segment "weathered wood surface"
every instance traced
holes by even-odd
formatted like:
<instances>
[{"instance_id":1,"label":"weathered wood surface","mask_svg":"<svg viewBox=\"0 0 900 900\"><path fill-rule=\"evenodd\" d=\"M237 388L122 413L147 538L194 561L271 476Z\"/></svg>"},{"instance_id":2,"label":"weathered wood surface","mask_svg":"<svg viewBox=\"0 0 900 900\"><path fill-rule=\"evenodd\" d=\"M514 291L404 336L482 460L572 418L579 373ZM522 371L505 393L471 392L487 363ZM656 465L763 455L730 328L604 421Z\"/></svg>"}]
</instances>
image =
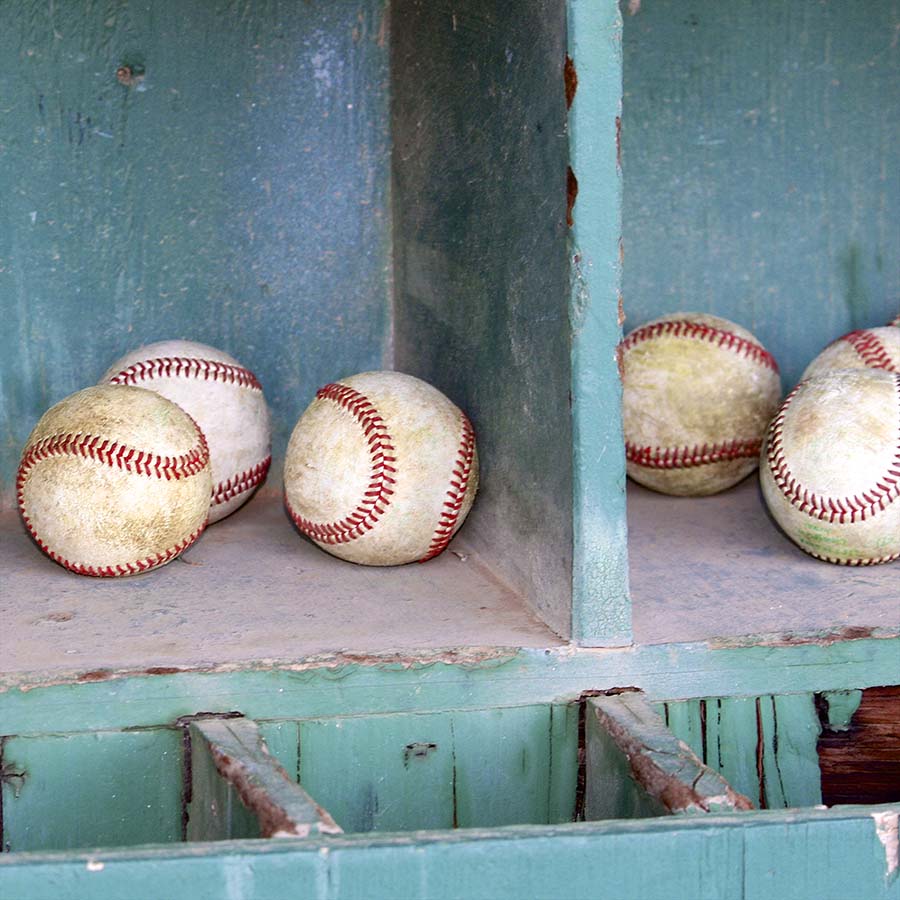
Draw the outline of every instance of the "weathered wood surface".
<instances>
[{"instance_id":1,"label":"weathered wood surface","mask_svg":"<svg viewBox=\"0 0 900 900\"><path fill-rule=\"evenodd\" d=\"M332 717L336 708L346 715L471 709L574 701L586 691L638 686L653 700L699 697L760 696L773 692L817 692L895 683L900 638L786 644L777 635L757 645L738 647L693 644L640 647L617 650L509 650L477 648L416 654L334 654L282 665L259 663L248 667L200 666L180 672L168 668L134 671L94 670L0 678L0 721L5 734L45 733L48 720L62 733L161 725L202 710L237 710L258 721L297 718Z\"/></svg>"},{"instance_id":2,"label":"weathered wood surface","mask_svg":"<svg viewBox=\"0 0 900 900\"><path fill-rule=\"evenodd\" d=\"M362 716L300 721L300 782L328 809L347 832L388 831L461 827L466 828L513 824L552 824L573 819L577 768L577 708L573 705L543 705L467 711L452 710L439 714Z\"/></svg>"},{"instance_id":3,"label":"weathered wood surface","mask_svg":"<svg viewBox=\"0 0 900 900\"><path fill-rule=\"evenodd\" d=\"M900 285L900 257L896 237L900 228L900 170L900 118L895 113L899 48L894 39L898 8L892 0L857 3L723 3L716 0L623 0L625 15L622 125L624 284L628 330L657 315L689 309L722 315L754 331L779 362L788 389L823 346L851 329L884 325L896 314Z\"/></svg>"},{"instance_id":4,"label":"weathered wood surface","mask_svg":"<svg viewBox=\"0 0 900 900\"><path fill-rule=\"evenodd\" d=\"M30 1L0 6L0 181L4 197L0 249L0 307L5 323L0 339L0 405L5 410L0 443L0 495L9 502L21 446L45 408L94 381L123 353L150 341L180 337L220 346L258 374L273 410L275 465L270 477L275 479L293 423L321 384L357 371L383 367L389 343L389 52L384 3L337 2L284 8L273 2L215 4L166 0L142 7L120 0L98 5ZM123 63L142 68L144 77L127 87L116 78Z\"/></svg>"},{"instance_id":5,"label":"weathered wood surface","mask_svg":"<svg viewBox=\"0 0 900 900\"><path fill-rule=\"evenodd\" d=\"M900 802L900 686L872 687L855 695L857 706L848 717L846 708L836 726L825 724L818 742L818 752L821 774L823 802L830 804ZM827 719L834 722L831 712L833 704L828 705Z\"/></svg>"},{"instance_id":6,"label":"weathered wood surface","mask_svg":"<svg viewBox=\"0 0 900 900\"><path fill-rule=\"evenodd\" d=\"M234 842L71 854L0 855L0 895L11 900L45 896L50 885L55 900L107 900L133 896L139 884L141 900L166 900L183 894L187 884L195 900L220 900L224 897L283 900L286 896L316 900L395 900L399 897L435 900L515 900L522 897L564 897L568 900L596 900L599 896L627 900L857 900L898 900L900 893L896 864L896 806L699 816L673 816L647 820L468 830L294 840Z\"/></svg>"},{"instance_id":7,"label":"weathered wood surface","mask_svg":"<svg viewBox=\"0 0 900 900\"><path fill-rule=\"evenodd\" d=\"M586 765L585 782L585 818L592 820L612 818L633 818L674 814L694 814L753 809L750 799L736 792L724 777L702 761L687 744L677 738L639 692L625 692L587 698L585 713Z\"/></svg>"},{"instance_id":8,"label":"weathered wood surface","mask_svg":"<svg viewBox=\"0 0 900 900\"><path fill-rule=\"evenodd\" d=\"M747 796L760 808L811 807L822 802L816 744L820 729L813 693L774 696L713 698L662 703L662 714L673 733L690 744L695 753L709 766L722 774L734 788Z\"/></svg>"},{"instance_id":9,"label":"weathered wood surface","mask_svg":"<svg viewBox=\"0 0 900 900\"><path fill-rule=\"evenodd\" d=\"M158 728L138 731L71 734L45 734L33 737L5 737L0 741L2 850L14 852L159 843L181 839L181 788L182 754L180 733L174 728ZM45 732L52 720L45 719Z\"/></svg>"},{"instance_id":10,"label":"weathered wood surface","mask_svg":"<svg viewBox=\"0 0 900 900\"><path fill-rule=\"evenodd\" d=\"M825 563L805 554L784 535L768 516L755 473L733 489L711 497L681 498L659 494L629 482L628 502L630 570L635 640L639 643L667 643L779 632L788 640L825 634L862 637L876 629L900 634L900 591L897 586L900 564L853 568Z\"/></svg>"},{"instance_id":11,"label":"weathered wood surface","mask_svg":"<svg viewBox=\"0 0 900 900\"><path fill-rule=\"evenodd\" d=\"M187 840L198 841L254 837L301 837L342 833L330 814L315 802L269 752L255 722L242 718L199 718L188 723L191 751L191 798L187 806ZM332 778L340 774L332 769Z\"/></svg>"}]
</instances>

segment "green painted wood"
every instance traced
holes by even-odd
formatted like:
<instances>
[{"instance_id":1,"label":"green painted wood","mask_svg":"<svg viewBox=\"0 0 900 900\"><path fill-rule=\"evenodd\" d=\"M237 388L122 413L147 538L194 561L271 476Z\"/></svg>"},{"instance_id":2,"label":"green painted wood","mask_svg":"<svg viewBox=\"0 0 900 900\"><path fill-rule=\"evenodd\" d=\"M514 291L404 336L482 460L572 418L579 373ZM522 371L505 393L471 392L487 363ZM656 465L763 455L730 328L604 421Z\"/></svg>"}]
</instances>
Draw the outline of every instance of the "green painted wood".
<instances>
[{"instance_id":1,"label":"green painted wood","mask_svg":"<svg viewBox=\"0 0 900 900\"><path fill-rule=\"evenodd\" d=\"M550 706L549 790L547 817L548 825L574 821L579 762L578 748L580 704L574 702L566 704L554 704Z\"/></svg>"},{"instance_id":2,"label":"green painted wood","mask_svg":"<svg viewBox=\"0 0 900 900\"><path fill-rule=\"evenodd\" d=\"M750 798L755 805L761 805L761 789L757 767L756 747L758 734L757 703L756 698L717 698L705 700L706 748L705 763L720 772L735 790Z\"/></svg>"},{"instance_id":3,"label":"green painted wood","mask_svg":"<svg viewBox=\"0 0 900 900\"><path fill-rule=\"evenodd\" d=\"M897 240L900 181L893 174L899 170L900 118L884 112L895 108L899 48L893 41L897 10L894 0L875 0L861 4L757 1L725 4L714 0L656 0L623 4L637 13L625 19L622 148L624 179L624 289L629 329L663 313L687 309L720 314L751 329L778 359L788 388L826 343L854 328L884 325L896 314L900 285L900 257Z\"/></svg>"},{"instance_id":4,"label":"green painted wood","mask_svg":"<svg viewBox=\"0 0 900 900\"><path fill-rule=\"evenodd\" d=\"M325 718L338 709L345 715L443 710L570 701L585 691L630 686L642 688L651 699L753 696L782 692L821 692L896 683L900 638L789 644L779 641L757 646L735 647L699 643L600 650L529 650L476 653L424 654L417 658L375 657L365 662L336 655L293 666L263 666L240 670L128 676L69 683L36 675L0 678L0 720L3 733L24 735L44 733L50 720L61 733L155 726L204 710L228 710L237 707L247 716L259 720L283 718Z\"/></svg>"},{"instance_id":5,"label":"green painted wood","mask_svg":"<svg viewBox=\"0 0 900 900\"><path fill-rule=\"evenodd\" d=\"M101 846L121 846L179 840L181 836L181 786L182 758L180 733L173 729L154 729L128 732L100 732L72 735L45 735L30 738L8 737L3 741L3 769L20 777L2 779L2 848L11 852Z\"/></svg>"},{"instance_id":6,"label":"green painted wood","mask_svg":"<svg viewBox=\"0 0 900 900\"><path fill-rule=\"evenodd\" d=\"M677 738L640 692L626 692L612 695L592 697L586 701L585 720L586 751L585 798L586 817L593 819L671 814L690 814L752 809L752 804L747 797L736 793L723 777L705 764L685 743Z\"/></svg>"},{"instance_id":7,"label":"green painted wood","mask_svg":"<svg viewBox=\"0 0 900 900\"><path fill-rule=\"evenodd\" d=\"M274 722L258 722L259 731L270 753L278 762L295 780L299 780L299 735L298 724L293 721L278 721Z\"/></svg>"},{"instance_id":8,"label":"green painted wood","mask_svg":"<svg viewBox=\"0 0 900 900\"><path fill-rule=\"evenodd\" d=\"M543 705L453 712L455 824L462 828L548 822L550 797L554 792L550 782L553 732L550 706ZM572 749L571 738L564 734L561 748L557 743L557 751L565 747Z\"/></svg>"},{"instance_id":9,"label":"green painted wood","mask_svg":"<svg viewBox=\"0 0 900 900\"><path fill-rule=\"evenodd\" d=\"M860 705L863 694L861 690L852 690L848 691L837 691L823 692L821 696L827 707L827 728L832 731L844 731L848 730L853 717Z\"/></svg>"},{"instance_id":10,"label":"green painted wood","mask_svg":"<svg viewBox=\"0 0 900 900\"><path fill-rule=\"evenodd\" d=\"M331 813L338 824L347 832L410 830L418 828L450 828L454 825L453 766L454 754L451 721L449 715L399 715L324 719L300 722L300 781Z\"/></svg>"},{"instance_id":11,"label":"green painted wood","mask_svg":"<svg viewBox=\"0 0 900 900\"><path fill-rule=\"evenodd\" d=\"M569 410L570 377L566 239L566 184L567 146L563 70L565 54L565 5L551 0L507 4L465 0L397 0L391 3L391 32L395 313L395 366L436 384L469 413L477 434L482 471L480 495L465 526L467 538L486 551L500 576L523 595L555 632L567 637L571 631L572 536L572 433Z\"/></svg>"},{"instance_id":12,"label":"green painted wood","mask_svg":"<svg viewBox=\"0 0 900 900\"><path fill-rule=\"evenodd\" d=\"M196 734L191 729L191 742L190 798L186 805L187 823L185 837L187 841L212 841L261 837L260 820L243 804L236 788L220 774L208 746L200 734Z\"/></svg>"},{"instance_id":13,"label":"green painted wood","mask_svg":"<svg viewBox=\"0 0 900 900\"><path fill-rule=\"evenodd\" d=\"M770 808L812 806L822 803L821 777L817 749L821 727L812 694L790 694L760 699L761 734L763 743L763 786L766 806Z\"/></svg>"},{"instance_id":14,"label":"green painted wood","mask_svg":"<svg viewBox=\"0 0 900 900\"><path fill-rule=\"evenodd\" d=\"M341 833L330 814L319 806L269 752L256 723L245 718L199 718L189 723L192 766L191 800L188 806L187 839L201 840L248 837L283 837Z\"/></svg>"},{"instance_id":15,"label":"green painted wood","mask_svg":"<svg viewBox=\"0 0 900 900\"><path fill-rule=\"evenodd\" d=\"M417 898L483 900L524 897L613 898L620 900L752 900L775 897L793 900L897 900L900 896L900 879L888 874L887 856L876 829L876 816L885 821L897 816L897 806L794 811L767 811L738 816L678 817L554 826L527 826L489 830L461 830L448 834L340 836L299 841L255 841L68 854L0 855L0 894L10 898L40 897L49 884L58 900L103 900L132 895L138 883L144 900L168 900L183 893L187 884L195 900L219 900L223 897L252 897L256 900L281 900L286 896L324 900Z\"/></svg>"},{"instance_id":16,"label":"green painted wood","mask_svg":"<svg viewBox=\"0 0 900 900\"><path fill-rule=\"evenodd\" d=\"M570 164L579 184L570 236L570 296L573 442L574 446L574 543L572 633L581 644L617 647L631 642L631 623L626 550L624 447L620 415L621 387L615 350L622 334L617 309L620 295L621 181L617 158L617 127L621 104L621 68L622 24L616 0L568 0L568 52L577 73L578 85L569 113Z\"/></svg>"},{"instance_id":17,"label":"green painted wood","mask_svg":"<svg viewBox=\"0 0 900 900\"><path fill-rule=\"evenodd\" d=\"M677 702L662 704L660 712L664 715L667 726L681 740L685 742L701 760L704 756L704 732L699 700Z\"/></svg>"},{"instance_id":18,"label":"green painted wood","mask_svg":"<svg viewBox=\"0 0 900 900\"><path fill-rule=\"evenodd\" d=\"M299 4L162 0L147 5L115 0L101 4L26 2L0 5L0 308L5 326L0 337L0 491L8 502L21 447L37 419L52 403L96 381L117 357L141 344L166 338L188 338L223 348L257 373L273 410L276 469L292 426L321 384L350 373L383 366L389 347L389 48L382 0ZM144 68L144 79L127 88L115 76L120 64Z\"/></svg>"}]
</instances>

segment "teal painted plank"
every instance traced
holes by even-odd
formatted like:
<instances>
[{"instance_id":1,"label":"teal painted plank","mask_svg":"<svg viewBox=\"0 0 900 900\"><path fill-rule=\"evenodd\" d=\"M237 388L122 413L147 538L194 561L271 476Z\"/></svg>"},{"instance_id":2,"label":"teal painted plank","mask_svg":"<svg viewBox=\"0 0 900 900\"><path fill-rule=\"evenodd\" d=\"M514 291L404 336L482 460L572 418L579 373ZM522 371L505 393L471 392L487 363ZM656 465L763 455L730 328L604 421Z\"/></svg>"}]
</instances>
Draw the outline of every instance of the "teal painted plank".
<instances>
[{"instance_id":1,"label":"teal painted plank","mask_svg":"<svg viewBox=\"0 0 900 900\"><path fill-rule=\"evenodd\" d=\"M454 824L453 767L454 753L450 717L446 715L397 715L341 718L300 722L300 782L330 813L345 832L404 830L420 828L449 828Z\"/></svg>"},{"instance_id":2,"label":"teal painted plank","mask_svg":"<svg viewBox=\"0 0 900 900\"><path fill-rule=\"evenodd\" d=\"M319 806L269 752L256 723L245 718L201 718L189 722L192 766L191 800L188 809L188 840L199 840L250 837L277 837L340 833L331 816Z\"/></svg>"},{"instance_id":3,"label":"teal painted plank","mask_svg":"<svg viewBox=\"0 0 900 900\"><path fill-rule=\"evenodd\" d=\"M3 849L12 851L78 848L94 846L123 846L153 842L181 840L182 735L174 729L155 729L124 733L99 732L76 735L48 735L31 738L9 737L3 743L3 764L7 770L25 775L2 783Z\"/></svg>"},{"instance_id":4,"label":"teal painted plank","mask_svg":"<svg viewBox=\"0 0 900 900\"><path fill-rule=\"evenodd\" d=\"M618 122L621 106L621 57L622 23L616 0L568 0L568 51L577 73L578 88L569 111L570 164L579 183L570 236L570 294L573 440L574 444L574 497L573 636L585 645L614 646L631 643L631 622L626 550L624 438L621 429L621 383L617 366L616 348L622 336L618 314L621 273L620 254L622 186L617 157Z\"/></svg>"},{"instance_id":5,"label":"teal painted plank","mask_svg":"<svg viewBox=\"0 0 900 900\"><path fill-rule=\"evenodd\" d=\"M574 820L579 761L578 754L579 703L550 705L549 790L547 820L548 824L570 822Z\"/></svg>"},{"instance_id":6,"label":"teal painted plank","mask_svg":"<svg viewBox=\"0 0 900 900\"><path fill-rule=\"evenodd\" d=\"M551 731L550 707L542 705L452 713L454 752L456 823L460 828L520 824L539 824L548 822L550 797Z\"/></svg>"},{"instance_id":7,"label":"teal painted plank","mask_svg":"<svg viewBox=\"0 0 900 900\"><path fill-rule=\"evenodd\" d=\"M298 723L293 721L278 721L276 722L262 722L258 723L260 733L269 751L273 756L295 780L299 780L299 734Z\"/></svg>"},{"instance_id":8,"label":"teal painted plank","mask_svg":"<svg viewBox=\"0 0 900 900\"><path fill-rule=\"evenodd\" d=\"M761 796L761 787L758 773L756 752L758 735L757 698L723 698L706 700L706 764L720 772L735 790L750 798L754 804L758 806Z\"/></svg>"},{"instance_id":9,"label":"teal painted plank","mask_svg":"<svg viewBox=\"0 0 900 900\"><path fill-rule=\"evenodd\" d=\"M49 884L58 900L103 900L134 895L135 885L140 883L142 900L180 896L188 884L195 900L219 900L223 897L252 897L256 900L280 900L286 896L324 900L427 898L434 900L501 898L615 898L619 900L753 900L776 897L791 900L899 900L900 878L887 876L887 860L872 813L887 819L898 814L897 807L844 807L838 810L778 811L688 819L677 817L631 822L584 823L551 827L527 826L494 830L461 830L448 835L421 832L413 835L345 836L305 841L245 842L98 852L90 854L0 855L0 893L11 900L41 897Z\"/></svg>"},{"instance_id":10,"label":"teal painted plank","mask_svg":"<svg viewBox=\"0 0 900 900\"><path fill-rule=\"evenodd\" d=\"M900 118L884 112L895 109L899 48L893 41L898 10L893 0L847 3L692 0L650 0L626 5L639 10L625 20L622 152L624 174L624 287L629 329L664 313L688 309L720 314L751 329L779 361L788 388L825 344L852 329L884 324L896 314L900 285L900 257L896 236L900 228L900 179L891 174L900 170Z\"/></svg>"},{"instance_id":11,"label":"teal painted plank","mask_svg":"<svg viewBox=\"0 0 900 900\"><path fill-rule=\"evenodd\" d=\"M8 501L23 441L43 411L64 396L96 381L117 357L147 341L185 337L225 349L258 374L272 408L276 470L292 426L321 383L384 364L390 339L389 52L382 0L283 5L273 0L250 3L168 0L139 4L115 0L103 3L0 3L0 290L0 438L0 491ZM129 88L117 82L116 68L128 61L144 66L145 79Z\"/></svg>"},{"instance_id":12,"label":"teal painted plank","mask_svg":"<svg viewBox=\"0 0 900 900\"><path fill-rule=\"evenodd\" d=\"M555 632L566 637L571 633L572 529L572 473L566 233L566 170L568 149L563 79L566 28L564 3L536 0L511 4L464 0L391 0L391 28L395 321L395 366L437 385L470 414L478 439L483 489L465 525L465 536L490 557L494 571L528 601Z\"/></svg>"},{"instance_id":13,"label":"teal painted plank","mask_svg":"<svg viewBox=\"0 0 900 900\"><path fill-rule=\"evenodd\" d=\"M771 721L767 716L762 719L763 739L767 748L771 747L771 756L767 753L763 760L767 807L774 808L780 805L787 807L815 806L822 803L821 777L817 748L821 727L812 694L788 694L771 698L771 707L762 697L760 709L771 710ZM767 795L770 782L775 782L779 787L771 800Z\"/></svg>"},{"instance_id":14,"label":"teal painted plank","mask_svg":"<svg viewBox=\"0 0 900 900\"><path fill-rule=\"evenodd\" d=\"M704 755L704 742L703 725L700 712L700 700L690 700L664 704L666 722L671 731L681 740L685 742L697 756L703 759Z\"/></svg>"},{"instance_id":15,"label":"teal painted plank","mask_svg":"<svg viewBox=\"0 0 900 900\"><path fill-rule=\"evenodd\" d=\"M104 681L68 684L35 676L0 679L0 730L8 734L43 733L50 720L61 733L159 725L199 711L231 710L237 706L248 716L257 719L329 717L336 708L346 715L381 712L428 712L436 710L554 702L576 699L583 691L610 689L627 685L643 688L651 700L717 696L757 696L782 691L828 691L896 683L900 638L833 642L714 649L704 644L663 645L615 650L498 651L480 656L453 654L456 664L447 663L440 653L402 660L391 657L365 665L339 656L312 661L297 667L265 667L233 672L186 672L168 675L117 677Z\"/></svg>"}]
</instances>

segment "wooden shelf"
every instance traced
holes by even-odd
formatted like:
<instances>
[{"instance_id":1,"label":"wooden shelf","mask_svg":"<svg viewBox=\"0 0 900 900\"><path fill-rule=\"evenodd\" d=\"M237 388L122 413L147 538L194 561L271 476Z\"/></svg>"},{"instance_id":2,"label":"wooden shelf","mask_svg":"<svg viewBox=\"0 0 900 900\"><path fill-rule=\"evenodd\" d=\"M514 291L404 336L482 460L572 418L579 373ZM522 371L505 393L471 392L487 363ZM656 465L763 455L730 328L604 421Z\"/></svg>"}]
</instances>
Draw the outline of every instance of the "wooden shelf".
<instances>
[{"instance_id":1,"label":"wooden shelf","mask_svg":"<svg viewBox=\"0 0 900 900\"><path fill-rule=\"evenodd\" d=\"M561 643L462 541L456 539L443 555L425 564L391 568L362 567L332 558L295 532L277 496L259 495L232 516L210 527L196 544L179 559L154 572L120 579L94 579L69 573L43 555L26 534L15 511L0 516L1 569L7 574L0 597L0 615L4 623L0 647L4 673L240 664L265 660L290 661L338 651L366 654L480 646L513 647L553 647Z\"/></svg>"},{"instance_id":2,"label":"wooden shelf","mask_svg":"<svg viewBox=\"0 0 900 900\"><path fill-rule=\"evenodd\" d=\"M679 498L659 494L628 482L629 547L635 642L647 644L764 635L828 635L860 638L874 631L900 632L900 564L858 568L839 566L818 561L798 549L778 528L767 513L755 474L731 490L706 498Z\"/></svg>"}]
</instances>

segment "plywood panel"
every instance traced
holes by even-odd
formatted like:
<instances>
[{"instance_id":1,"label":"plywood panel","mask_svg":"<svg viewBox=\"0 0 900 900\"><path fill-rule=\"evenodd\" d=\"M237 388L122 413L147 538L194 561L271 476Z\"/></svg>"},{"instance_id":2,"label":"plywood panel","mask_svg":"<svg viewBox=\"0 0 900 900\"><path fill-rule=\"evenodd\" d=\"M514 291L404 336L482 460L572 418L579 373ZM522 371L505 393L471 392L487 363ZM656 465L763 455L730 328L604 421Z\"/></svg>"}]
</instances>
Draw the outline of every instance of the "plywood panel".
<instances>
[{"instance_id":1,"label":"plywood panel","mask_svg":"<svg viewBox=\"0 0 900 900\"><path fill-rule=\"evenodd\" d=\"M0 337L0 493L8 500L19 452L32 425L48 406L96 380L120 354L149 341L180 337L220 346L258 374L274 412L276 464L280 461L289 431L319 385L353 372L380 367L389 344L388 45L382 3L342 1L323 4L212 2L170 0L138 5L121 0L101 4L27 2L0 7L0 308L5 326ZM122 63L144 70L143 79L125 87L115 74Z\"/></svg>"},{"instance_id":2,"label":"plywood panel","mask_svg":"<svg viewBox=\"0 0 900 900\"><path fill-rule=\"evenodd\" d=\"M3 742L2 762L7 773L15 773L17 777L2 779L3 847L8 851L62 849L97 846L120 846L181 840L182 749L180 732L173 729L150 729L128 732L100 732L75 735L47 735L29 738L6 737Z\"/></svg>"},{"instance_id":3,"label":"plywood panel","mask_svg":"<svg viewBox=\"0 0 900 900\"><path fill-rule=\"evenodd\" d=\"M853 328L883 325L898 312L900 257L898 242L900 199L900 120L895 114L899 48L895 41L896 4L891 0L860 3L770 2L721 3L716 0L625 2L623 111L622 122L624 289L628 329L664 313L690 309L723 315L752 330L780 362L787 389L824 345Z\"/></svg>"}]
</instances>

